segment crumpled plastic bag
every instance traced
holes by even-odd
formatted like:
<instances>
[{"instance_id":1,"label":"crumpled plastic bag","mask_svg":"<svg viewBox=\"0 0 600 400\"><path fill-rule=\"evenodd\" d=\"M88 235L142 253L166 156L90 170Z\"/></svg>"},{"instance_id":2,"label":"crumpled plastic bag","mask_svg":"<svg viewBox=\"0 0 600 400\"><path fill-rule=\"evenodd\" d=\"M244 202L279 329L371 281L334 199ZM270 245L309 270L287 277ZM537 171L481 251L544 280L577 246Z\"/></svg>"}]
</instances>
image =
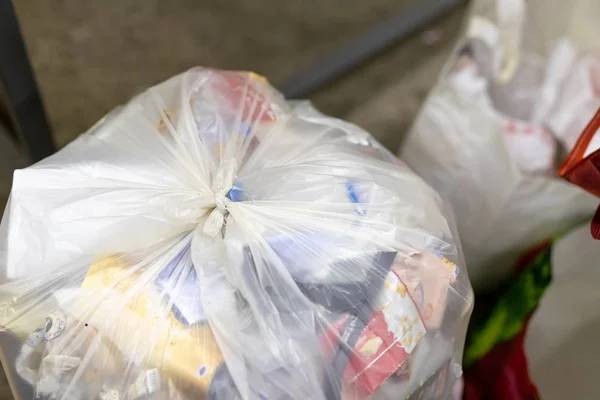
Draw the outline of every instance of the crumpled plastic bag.
<instances>
[{"instance_id":1,"label":"crumpled plastic bag","mask_svg":"<svg viewBox=\"0 0 600 400\"><path fill-rule=\"evenodd\" d=\"M462 347L473 298L452 221L437 193L359 127L321 115L307 103L289 103L262 78L250 73L220 71L197 68L173 78L134 98L58 153L33 166L15 172L11 197L1 224L0 357L16 396L49 399L324 399L446 398L460 374Z\"/></svg>"},{"instance_id":2,"label":"crumpled plastic bag","mask_svg":"<svg viewBox=\"0 0 600 400\"><path fill-rule=\"evenodd\" d=\"M600 49L597 39L600 2L586 1L573 2L508 0L480 0L474 2L463 38L439 81L424 104L400 153L402 159L441 194L449 199L454 210L471 280L476 291L489 291L510 277L519 256L526 250L575 226L592 215L596 205L593 197L559 179L555 171L584 125L592 116L599 98L597 90L599 53L593 49Z\"/></svg>"}]
</instances>

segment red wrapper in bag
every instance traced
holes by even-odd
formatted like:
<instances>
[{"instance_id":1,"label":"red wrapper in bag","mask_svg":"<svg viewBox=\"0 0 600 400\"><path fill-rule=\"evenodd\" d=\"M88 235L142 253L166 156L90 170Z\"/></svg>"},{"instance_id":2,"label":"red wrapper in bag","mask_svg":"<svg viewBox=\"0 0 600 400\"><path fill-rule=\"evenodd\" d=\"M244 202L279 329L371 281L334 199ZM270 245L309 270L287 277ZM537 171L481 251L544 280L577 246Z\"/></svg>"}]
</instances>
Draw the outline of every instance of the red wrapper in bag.
<instances>
[{"instance_id":1,"label":"red wrapper in bag","mask_svg":"<svg viewBox=\"0 0 600 400\"><path fill-rule=\"evenodd\" d=\"M354 397L367 397L372 394L390 377L395 374L402 377L409 377L409 357L427 330L425 323L408 289L395 272L390 272L386 278L376 309L371 315L366 325L362 330L356 341L343 374L343 384ZM339 337L344 338L349 325L349 318L344 317L331 327L321 340L326 353L332 353Z\"/></svg>"}]
</instances>

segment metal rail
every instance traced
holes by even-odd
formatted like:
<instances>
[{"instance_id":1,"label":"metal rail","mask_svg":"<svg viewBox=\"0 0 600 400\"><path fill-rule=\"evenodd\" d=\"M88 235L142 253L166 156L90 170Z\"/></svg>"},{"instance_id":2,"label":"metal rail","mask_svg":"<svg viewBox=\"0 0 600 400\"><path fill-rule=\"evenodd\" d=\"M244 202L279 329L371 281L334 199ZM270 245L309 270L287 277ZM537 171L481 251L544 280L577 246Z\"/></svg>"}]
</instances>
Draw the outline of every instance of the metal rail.
<instances>
[{"instance_id":1,"label":"metal rail","mask_svg":"<svg viewBox=\"0 0 600 400\"><path fill-rule=\"evenodd\" d=\"M352 40L338 49L331 52L306 69L299 72L278 86L279 90L288 98L305 98L322 87L369 60L373 57L418 31L428 24L455 8L466 3L466 0L420 0L417 4L398 15L392 17Z\"/></svg>"},{"instance_id":2,"label":"metal rail","mask_svg":"<svg viewBox=\"0 0 600 400\"><path fill-rule=\"evenodd\" d=\"M52 137L52 133L29 60L11 0L0 0L0 93L4 98L4 102L8 109L8 113L15 137L25 149L31 160L38 161L54 153L56 149Z\"/></svg>"}]
</instances>

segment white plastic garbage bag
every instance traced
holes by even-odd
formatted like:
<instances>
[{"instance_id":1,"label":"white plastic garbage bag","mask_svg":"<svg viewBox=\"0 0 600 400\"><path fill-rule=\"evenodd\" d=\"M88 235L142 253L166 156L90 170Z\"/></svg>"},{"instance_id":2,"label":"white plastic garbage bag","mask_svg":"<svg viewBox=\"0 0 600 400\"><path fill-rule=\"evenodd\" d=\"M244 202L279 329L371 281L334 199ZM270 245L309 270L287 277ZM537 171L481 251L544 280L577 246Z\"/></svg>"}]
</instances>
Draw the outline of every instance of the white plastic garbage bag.
<instances>
[{"instance_id":1,"label":"white plastic garbage bag","mask_svg":"<svg viewBox=\"0 0 600 400\"><path fill-rule=\"evenodd\" d=\"M600 1L563 2L556 0L480 0L474 2L464 36L441 78L425 103L401 152L401 157L421 176L453 204L470 277L476 290L485 291L497 285L509 276L518 257L527 249L566 231L593 214L597 202L590 195L556 177L556 168L599 104L600 60L600 29L597 23L600 17Z\"/></svg>"},{"instance_id":2,"label":"white plastic garbage bag","mask_svg":"<svg viewBox=\"0 0 600 400\"><path fill-rule=\"evenodd\" d=\"M461 372L461 354L472 297L452 223L436 192L358 127L320 114L307 103L287 103L264 79L249 73L193 69L139 95L54 156L15 174L11 198L2 222L2 285L0 289L0 355L15 394L45 399L350 399L445 398Z\"/></svg>"}]
</instances>

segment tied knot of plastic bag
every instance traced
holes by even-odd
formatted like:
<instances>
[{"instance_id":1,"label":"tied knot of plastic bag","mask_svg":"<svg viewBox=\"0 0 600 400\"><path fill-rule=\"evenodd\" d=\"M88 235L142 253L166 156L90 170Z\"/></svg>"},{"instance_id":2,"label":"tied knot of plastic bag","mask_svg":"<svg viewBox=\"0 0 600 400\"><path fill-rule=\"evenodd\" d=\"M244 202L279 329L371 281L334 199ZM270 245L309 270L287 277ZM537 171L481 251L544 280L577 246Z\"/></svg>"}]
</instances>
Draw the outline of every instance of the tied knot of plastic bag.
<instances>
[{"instance_id":1,"label":"tied knot of plastic bag","mask_svg":"<svg viewBox=\"0 0 600 400\"><path fill-rule=\"evenodd\" d=\"M233 185L237 164L234 158L225 162L220 165L216 172L213 180L211 189L214 195L214 207L210 213L203 227L203 233L211 237L216 237L222 230L225 224L225 220L228 213L227 207L231 200L227 196Z\"/></svg>"}]
</instances>

